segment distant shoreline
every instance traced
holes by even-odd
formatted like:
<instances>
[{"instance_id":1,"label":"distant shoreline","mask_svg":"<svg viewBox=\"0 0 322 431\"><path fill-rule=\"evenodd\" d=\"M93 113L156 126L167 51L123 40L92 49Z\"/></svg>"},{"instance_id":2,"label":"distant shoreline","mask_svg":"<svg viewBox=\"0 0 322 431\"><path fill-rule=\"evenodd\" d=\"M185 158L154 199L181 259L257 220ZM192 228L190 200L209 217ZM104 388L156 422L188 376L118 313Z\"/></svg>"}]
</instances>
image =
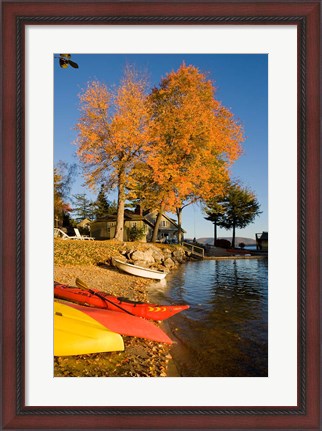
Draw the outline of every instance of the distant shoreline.
<instances>
[{"instance_id":1,"label":"distant shoreline","mask_svg":"<svg viewBox=\"0 0 322 431\"><path fill-rule=\"evenodd\" d=\"M235 239L235 243L238 248L239 243L243 243L247 246L252 245L256 245L256 240L251 238L243 237L236 237ZM213 245L214 243L214 238L212 237L202 237L195 240L199 243L202 244L206 244ZM232 242L232 237L219 237L216 239L221 240L227 240L231 242ZM187 239L188 242L190 240L193 241L193 239Z\"/></svg>"}]
</instances>

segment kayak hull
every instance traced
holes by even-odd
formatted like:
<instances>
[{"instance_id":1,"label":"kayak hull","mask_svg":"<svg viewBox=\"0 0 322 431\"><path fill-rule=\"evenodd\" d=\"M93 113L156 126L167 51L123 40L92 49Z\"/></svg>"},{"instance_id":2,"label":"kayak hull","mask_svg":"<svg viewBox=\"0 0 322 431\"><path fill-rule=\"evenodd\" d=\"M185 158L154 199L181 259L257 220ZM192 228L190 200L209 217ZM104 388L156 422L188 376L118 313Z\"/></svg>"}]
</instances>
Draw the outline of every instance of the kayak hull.
<instances>
[{"instance_id":1,"label":"kayak hull","mask_svg":"<svg viewBox=\"0 0 322 431\"><path fill-rule=\"evenodd\" d=\"M154 341L170 344L172 344L172 340L157 326L153 323L141 318L124 313L109 310L83 306L73 303L69 303L68 306L88 316L109 330L116 333L129 336L133 336L148 339Z\"/></svg>"},{"instance_id":2,"label":"kayak hull","mask_svg":"<svg viewBox=\"0 0 322 431\"><path fill-rule=\"evenodd\" d=\"M123 340L120 334L111 331L96 320L81 311L62 303L54 301L54 356L67 356L103 352L124 351L124 345Z\"/></svg>"},{"instance_id":3,"label":"kayak hull","mask_svg":"<svg viewBox=\"0 0 322 431\"><path fill-rule=\"evenodd\" d=\"M94 289L85 290L77 287L72 287L54 282L54 294L56 298L72 301L80 304L103 309L108 309L112 311L127 312L140 317L158 321L164 320L190 307L187 305L161 305L135 302L116 297Z\"/></svg>"}]
</instances>

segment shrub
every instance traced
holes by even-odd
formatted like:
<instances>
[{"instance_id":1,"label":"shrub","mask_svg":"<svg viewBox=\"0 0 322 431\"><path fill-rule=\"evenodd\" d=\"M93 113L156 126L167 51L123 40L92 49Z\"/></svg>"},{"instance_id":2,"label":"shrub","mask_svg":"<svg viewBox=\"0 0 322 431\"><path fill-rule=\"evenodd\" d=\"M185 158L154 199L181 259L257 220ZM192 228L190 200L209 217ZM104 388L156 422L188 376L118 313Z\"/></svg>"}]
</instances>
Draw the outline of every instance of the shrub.
<instances>
[{"instance_id":1,"label":"shrub","mask_svg":"<svg viewBox=\"0 0 322 431\"><path fill-rule=\"evenodd\" d=\"M132 226L129 230L129 240L132 241L137 241L142 239L145 235L145 227L139 228L136 226Z\"/></svg>"},{"instance_id":2,"label":"shrub","mask_svg":"<svg viewBox=\"0 0 322 431\"><path fill-rule=\"evenodd\" d=\"M217 239L215 245L215 246L223 248L231 248L231 244L230 241L223 239Z\"/></svg>"}]
</instances>

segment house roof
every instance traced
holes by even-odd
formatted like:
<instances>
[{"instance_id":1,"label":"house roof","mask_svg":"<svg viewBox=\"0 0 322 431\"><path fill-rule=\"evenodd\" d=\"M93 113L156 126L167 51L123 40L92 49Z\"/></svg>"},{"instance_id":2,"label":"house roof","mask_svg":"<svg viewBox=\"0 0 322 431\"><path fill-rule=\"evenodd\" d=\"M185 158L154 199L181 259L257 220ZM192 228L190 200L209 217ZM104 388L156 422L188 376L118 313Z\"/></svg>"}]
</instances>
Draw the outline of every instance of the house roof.
<instances>
[{"instance_id":1,"label":"house roof","mask_svg":"<svg viewBox=\"0 0 322 431\"><path fill-rule=\"evenodd\" d=\"M78 227L83 227L91 223L91 220L90 220L86 218L84 219L77 224Z\"/></svg>"},{"instance_id":2,"label":"house roof","mask_svg":"<svg viewBox=\"0 0 322 431\"><path fill-rule=\"evenodd\" d=\"M162 213L163 217L167 219L176 229L177 231L179 228L179 227L175 220L171 218L164 213L163 214ZM186 232L181 226L181 232L186 233Z\"/></svg>"},{"instance_id":3,"label":"house roof","mask_svg":"<svg viewBox=\"0 0 322 431\"><path fill-rule=\"evenodd\" d=\"M175 225L176 228L179 229L179 225L177 224L175 220L169 217L165 214L163 214L163 218L164 217L170 222L174 225ZM183 233L187 233L186 232L181 226L181 230Z\"/></svg>"}]
</instances>

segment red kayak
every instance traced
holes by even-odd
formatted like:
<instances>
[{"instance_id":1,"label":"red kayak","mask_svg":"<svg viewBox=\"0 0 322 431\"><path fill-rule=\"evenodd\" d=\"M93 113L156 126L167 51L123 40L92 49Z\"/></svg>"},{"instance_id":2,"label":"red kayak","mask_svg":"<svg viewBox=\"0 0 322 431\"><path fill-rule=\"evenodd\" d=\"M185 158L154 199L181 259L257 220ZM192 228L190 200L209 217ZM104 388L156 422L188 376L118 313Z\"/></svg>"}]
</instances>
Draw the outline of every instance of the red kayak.
<instances>
[{"instance_id":1,"label":"red kayak","mask_svg":"<svg viewBox=\"0 0 322 431\"><path fill-rule=\"evenodd\" d=\"M84 313L94 319L109 330L118 334L143 338L163 343L172 344L173 342L160 328L153 323L141 318L124 313L109 310L83 306L69 302L68 306ZM63 302L61 303L67 304L67 303Z\"/></svg>"},{"instance_id":2,"label":"red kayak","mask_svg":"<svg viewBox=\"0 0 322 431\"><path fill-rule=\"evenodd\" d=\"M103 309L108 309L112 311L124 312L129 314L148 319L160 321L168 318L179 312L188 309L190 305L161 305L153 304L131 301L125 298L113 296L95 289L88 289L69 286L54 282L54 297L75 302L80 304Z\"/></svg>"}]
</instances>

